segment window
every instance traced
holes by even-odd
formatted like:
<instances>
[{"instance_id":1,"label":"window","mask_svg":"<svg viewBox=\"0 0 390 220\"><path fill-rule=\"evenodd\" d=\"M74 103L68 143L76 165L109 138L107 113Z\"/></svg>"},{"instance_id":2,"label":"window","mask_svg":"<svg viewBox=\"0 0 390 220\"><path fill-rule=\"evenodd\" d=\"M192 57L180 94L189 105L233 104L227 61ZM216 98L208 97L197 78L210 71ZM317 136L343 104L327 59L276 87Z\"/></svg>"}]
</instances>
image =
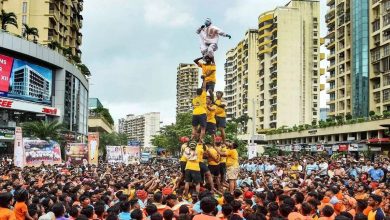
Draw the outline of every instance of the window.
<instances>
[{"instance_id":1,"label":"window","mask_svg":"<svg viewBox=\"0 0 390 220\"><path fill-rule=\"evenodd\" d=\"M319 50L316 48L315 47L313 51L316 52Z\"/></svg>"},{"instance_id":2,"label":"window","mask_svg":"<svg viewBox=\"0 0 390 220\"><path fill-rule=\"evenodd\" d=\"M389 101L390 99L390 89L385 89L387 90L383 90L383 101L386 102L384 101Z\"/></svg>"},{"instance_id":3,"label":"window","mask_svg":"<svg viewBox=\"0 0 390 220\"><path fill-rule=\"evenodd\" d=\"M22 13L27 13L27 2L23 2L22 7Z\"/></svg>"},{"instance_id":4,"label":"window","mask_svg":"<svg viewBox=\"0 0 390 220\"><path fill-rule=\"evenodd\" d=\"M313 105L315 109L317 107L317 103L315 103Z\"/></svg>"},{"instance_id":5,"label":"window","mask_svg":"<svg viewBox=\"0 0 390 220\"><path fill-rule=\"evenodd\" d=\"M314 98L314 100L317 100L317 95L315 95Z\"/></svg>"},{"instance_id":6,"label":"window","mask_svg":"<svg viewBox=\"0 0 390 220\"><path fill-rule=\"evenodd\" d=\"M376 21L372 23L372 27L374 32L379 30L380 28L380 20L376 20Z\"/></svg>"},{"instance_id":7,"label":"window","mask_svg":"<svg viewBox=\"0 0 390 220\"><path fill-rule=\"evenodd\" d=\"M315 85L317 83L317 79L315 79L313 81Z\"/></svg>"},{"instance_id":8,"label":"window","mask_svg":"<svg viewBox=\"0 0 390 220\"><path fill-rule=\"evenodd\" d=\"M314 36L317 37L318 36L318 32L314 32Z\"/></svg>"},{"instance_id":9,"label":"window","mask_svg":"<svg viewBox=\"0 0 390 220\"><path fill-rule=\"evenodd\" d=\"M376 50L371 52L371 58L373 62L374 60L374 62L379 60L380 58L380 50L378 49Z\"/></svg>"},{"instance_id":10,"label":"window","mask_svg":"<svg viewBox=\"0 0 390 220\"><path fill-rule=\"evenodd\" d=\"M318 18L317 17L313 17L313 22L317 22L318 20Z\"/></svg>"},{"instance_id":11,"label":"window","mask_svg":"<svg viewBox=\"0 0 390 220\"><path fill-rule=\"evenodd\" d=\"M313 116L314 114L316 117L317 113L318 112L313 112Z\"/></svg>"},{"instance_id":12,"label":"window","mask_svg":"<svg viewBox=\"0 0 390 220\"><path fill-rule=\"evenodd\" d=\"M390 55L390 44L389 44L385 46L384 45L383 52L383 56L385 57Z\"/></svg>"},{"instance_id":13,"label":"window","mask_svg":"<svg viewBox=\"0 0 390 220\"><path fill-rule=\"evenodd\" d=\"M22 23L25 24L27 23L27 17L28 16L24 15L22 17Z\"/></svg>"},{"instance_id":14,"label":"window","mask_svg":"<svg viewBox=\"0 0 390 220\"><path fill-rule=\"evenodd\" d=\"M313 40L313 44L316 45L318 44L318 40L314 39L316 40Z\"/></svg>"}]
</instances>

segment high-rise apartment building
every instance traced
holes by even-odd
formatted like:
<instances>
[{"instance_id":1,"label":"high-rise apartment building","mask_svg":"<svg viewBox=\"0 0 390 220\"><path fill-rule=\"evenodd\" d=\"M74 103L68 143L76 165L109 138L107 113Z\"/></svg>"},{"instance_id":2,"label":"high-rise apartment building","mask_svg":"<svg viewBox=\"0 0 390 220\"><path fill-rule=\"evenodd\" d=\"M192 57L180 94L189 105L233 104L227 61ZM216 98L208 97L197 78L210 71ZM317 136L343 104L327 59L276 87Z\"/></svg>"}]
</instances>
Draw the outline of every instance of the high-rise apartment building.
<instances>
[{"instance_id":1,"label":"high-rise apartment building","mask_svg":"<svg viewBox=\"0 0 390 220\"><path fill-rule=\"evenodd\" d=\"M192 111L192 100L196 94L196 90L198 87L198 83L199 69L197 65L193 64L186 64L180 63L177 69L177 91L176 100L177 98L176 114L184 113Z\"/></svg>"},{"instance_id":2,"label":"high-rise apartment building","mask_svg":"<svg viewBox=\"0 0 390 220\"><path fill-rule=\"evenodd\" d=\"M146 114L135 116L137 115L130 114L124 119L120 119L122 132L127 134L130 141L136 141L140 142L140 146L147 148L153 147L151 141L154 135L158 134L160 130L160 112L151 112Z\"/></svg>"},{"instance_id":3,"label":"high-rise apartment building","mask_svg":"<svg viewBox=\"0 0 390 220\"><path fill-rule=\"evenodd\" d=\"M369 76L370 80L369 87L370 93L369 102L370 110L381 114L385 111L390 111L390 0L385 0L380 1L376 0L370 0L368 4L368 9L370 9L370 20L369 24L370 36L370 46L371 56L365 55L366 60L370 57L370 74Z\"/></svg>"},{"instance_id":4,"label":"high-rise apartment building","mask_svg":"<svg viewBox=\"0 0 390 220\"><path fill-rule=\"evenodd\" d=\"M257 59L257 53L258 49L257 44L258 31L255 29L251 29L246 32L244 39L240 41L236 47L228 51L226 55L225 72L225 85L224 97L227 103L226 110L228 120L235 119L247 114L249 118L257 118L256 112L259 108L258 103L259 94L258 81L259 81L258 74L258 67L259 63ZM252 120L249 120L246 127L243 128L242 132L252 134Z\"/></svg>"},{"instance_id":5,"label":"high-rise apartment building","mask_svg":"<svg viewBox=\"0 0 390 220\"><path fill-rule=\"evenodd\" d=\"M320 53L320 4L318 0L292 0L286 5L264 13L259 16L258 38L259 80L259 110L257 116L259 120L258 128L259 130L304 124L310 124L314 121L319 120L320 94L320 90L325 88L320 83L320 75L326 71L320 69L320 60L324 59L325 55Z\"/></svg>"},{"instance_id":6,"label":"high-rise apartment building","mask_svg":"<svg viewBox=\"0 0 390 220\"><path fill-rule=\"evenodd\" d=\"M329 116L345 115L350 114L355 117L361 117L368 116L370 106L369 95L370 91L369 82L369 52L370 48L369 39L370 27L369 23L370 19L370 15L375 16L370 11L370 1L364 0L328 0L327 4L329 8L326 17L326 21L328 29L328 33L326 37L328 42L326 46L330 52L328 59L330 63L328 68L329 76L327 80L330 87L328 92L330 99L327 103L330 109ZM380 21L376 21L370 26L377 31L381 28ZM376 36L376 43L371 43L371 48L375 47L380 45L380 36ZM372 65L377 69L376 73L379 73L380 67L375 64Z\"/></svg>"},{"instance_id":7,"label":"high-rise apartment building","mask_svg":"<svg viewBox=\"0 0 390 220\"><path fill-rule=\"evenodd\" d=\"M82 27L82 22L83 18L81 12L83 9L83 0L65 0L61 1L55 0L2 0L2 6L0 5L6 12L13 12L17 15L18 28L10 25L7 26L7 30L12 33L19 35L22 35L24 28L22 24L26 24L30 27L34 27L38 29L39 33L38 42L42 44L48 44L52 42L56 42L63 48L71 48L73 55L81 55L80 46L82 42L82 35L80 31Z\"/></svg>"}]
</instances>

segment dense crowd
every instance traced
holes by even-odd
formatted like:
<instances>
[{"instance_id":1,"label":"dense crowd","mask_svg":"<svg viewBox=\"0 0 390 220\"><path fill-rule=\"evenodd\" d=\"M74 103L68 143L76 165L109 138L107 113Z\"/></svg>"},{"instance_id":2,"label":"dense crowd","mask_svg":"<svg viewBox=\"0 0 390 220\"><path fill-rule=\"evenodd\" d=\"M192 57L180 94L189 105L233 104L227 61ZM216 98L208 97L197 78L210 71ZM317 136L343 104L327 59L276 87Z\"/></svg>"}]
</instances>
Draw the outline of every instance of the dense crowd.
<instances>
[{"instance_id":1,"label":"dense crowd","mask_svg":"<svg viewBox=\"0 0 390 220\"><path fill-rule=\"evenodd\" d=\"M325 157L304 156L297 158L290 156L280 156L271 158L264 157L241 161L233 189L229 183L229 175L222 170L217 176L212 164L203 174L200 181L190 182L186 181L185 174L181 172L179 163L169 160L133 166L120 164L111 165L102 163L97 166L75 166L63 165L17 168L3 161L0 171L0 187L2 191L0 195L0 220L7 219L104 219L115 220L138 219L164 220L177 219L258 219L343 220L362 219L377 220L383 219L390 215L390 194L389 190L390 174L389 170L390 166L389 159L378 157L372 162L368 160L356 160L352 157L345 157L338 160ZM205 155L209 155L209 151L207 147ZM221 144L217 139L217 145Z\"/></svg>"}]
</instances>

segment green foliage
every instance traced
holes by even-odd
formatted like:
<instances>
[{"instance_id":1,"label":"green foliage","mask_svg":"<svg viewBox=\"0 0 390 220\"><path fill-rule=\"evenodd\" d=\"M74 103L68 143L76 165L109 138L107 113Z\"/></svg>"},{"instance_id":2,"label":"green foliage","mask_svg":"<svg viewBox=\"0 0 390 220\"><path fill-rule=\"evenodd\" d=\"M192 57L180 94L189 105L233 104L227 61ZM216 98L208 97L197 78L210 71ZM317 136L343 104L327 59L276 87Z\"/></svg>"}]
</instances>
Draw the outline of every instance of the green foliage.
<instances>
[{"instance_id":1,"label":"green foliage","mask_svg":"<svg viewBox=\"0 0 390 220\"><path fill-rule=\"evenodd\" d=\"M2 9L1 11L0 18L1 25L1 29L6 31L7 29L7 25L12 25L16 27L18 27L17 21L17 17L15 13L11 12L8 13L6 12Z\"/></svg>"},{"instance_id":2,"label":"green foliage","mask_svg":"<svg viewBox=\"0 0 390 220\"><path fill-rule=\"evenodd\" d=\"M29 40L29 36L33 36L35 41L36 37L40 37L39 36L38 32L39 33L37 28L33 27L29 27L27 24L23 24L24 28L24 30L22 34L24 38L25 37L28 41Z\"/></svg>"},{"instance_id":3,"label":"green foliage","mask_svg":"<svg viewBox=\"0 0 390 220\"><path fill-rule=\"evenodd\" d=\"M31 122L27 122L22 124L23 136L27 137L38 138L42 140L53 140L59 142L61 139L60 135L61 133L64 129L64 125L61 123L57 121L45 122L47 121L35 121Z\"/></svg>"},{"instance_id":4,"label":"green foliage","mask_svg":"<svg viewBox=\"0 0 390 220\"><path fill-rule=\"evenodd\" d=\"M383 117L386 118L390 118L390 111L385 110L384 112L383 110Z\"/></svg>"},{"instance_id":5,"label":"green foliage","mask_svg":"<svg viewBox=\"0 0 390 220\"><path fill-rule=\"evenodd\" d=\"M353 116L352 118L352 115L349 113L345 115L345 119L348 120L352 120Z\"/></svg>"},{"instance_id":6,"label":"green foliage","mask_svg":"<svg viewBox=\"0 0 390 220\"><path fill-rule=\"evenodd\" d=\"M77 66L83 75L87 76L91 76L91 73L88 67L84 64L78 64Z\"/></svg>"},{"instance_id":7,"label":"green foliage","mask_svg":"<svg viewBox=\"0 0 390 220\"><path fill-rule=\"evenodd\" d=\"M375 115L376 115L375 111L370 111L369 114L370 117L374 116Z\"/></svg>"},{"instance_id":8,"label":"green foliage","mask_svg":"<svg viewBox=\"0 0 390 220\"><path fill-rule=\"evenodd\" d=\"M114 123L113 119L108 109L101 107L99 107L91 111L93 112L104 118L110 125L113 125Z\"/></svg>"},{"instance_id":9,"label":"green foliage","mask_svg":"<svg viewBox=\"0 0 390 220\"><path fill-rule=\"evenodd\" d=\"M264 149L264 151L263 155L268 155L270 157L275 157L279 155L279 149L274 145L267 147Z\"/></svg>"},{"instance_id":10,"label":"green foliage","mask_svg":"<svg viewBox=\"0 0 390 220\"><path fill-rule=\"evenodd\" d=\"M127 145L127 143L128 139L126 134L113 132L114 133L100 133L99 140L99 151L101 155L102 153L104 160L106 156L106 146L120 146Z\"/></svg>"}]
</instances>

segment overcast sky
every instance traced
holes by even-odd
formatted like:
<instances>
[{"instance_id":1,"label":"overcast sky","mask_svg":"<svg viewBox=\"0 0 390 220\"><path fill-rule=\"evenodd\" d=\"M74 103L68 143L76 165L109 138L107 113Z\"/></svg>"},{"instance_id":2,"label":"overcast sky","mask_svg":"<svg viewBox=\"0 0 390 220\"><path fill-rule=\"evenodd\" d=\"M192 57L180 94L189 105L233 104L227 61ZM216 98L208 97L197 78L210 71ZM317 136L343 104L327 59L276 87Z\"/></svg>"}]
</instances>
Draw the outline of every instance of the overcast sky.
<instances>
[{"instance_id":1,"label":"overcast sky","mask_svg":"<svg viewBox=\"0 0 390 220\"><path fill-rule=\"evenodd\" d=\"M176 71L179 63L191 63L193 59L200 56L198 40L195 30L202 24L205 18L210 17L215 25L232 35L232 40L222 38L219 43L219 49L216 54L217 70L217 90L223 90L224 84L223 79L224 71L223 67L226 51L234 47L243 37L247 29L257 27L258 15L263 12L285 4L288 0L158 0L89 0L84 2L83 18L83 62L90 68L92 75L90 82L90 97L97 97L110 111L115 121L131 113L136 114L141 114L153 111L161 112L161 119L164 124L174 122L176 105ZM326 0L321 0L322 12L323 17L326 10ZM324 19L322 18L322 36L325 35Z\"/></svg>"}]
</instances>

